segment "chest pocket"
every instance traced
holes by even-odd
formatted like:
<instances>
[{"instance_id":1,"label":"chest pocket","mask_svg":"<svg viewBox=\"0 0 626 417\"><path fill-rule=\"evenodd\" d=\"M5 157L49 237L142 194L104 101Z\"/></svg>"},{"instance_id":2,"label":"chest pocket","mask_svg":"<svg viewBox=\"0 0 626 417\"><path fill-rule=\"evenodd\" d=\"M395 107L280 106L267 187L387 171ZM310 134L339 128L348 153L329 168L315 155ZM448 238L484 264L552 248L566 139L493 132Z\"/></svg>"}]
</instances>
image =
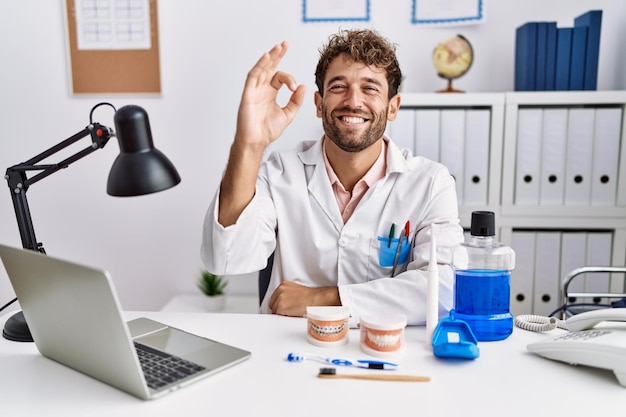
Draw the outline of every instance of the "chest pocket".
<instances>
[{"instance_id":1,"label":"chest pocket","mask_svg":"<svg viewBox=\"0 0 626 417\"><path fill-rule=\"evenodd\" d=\"M394 263L397 263L395 274L404 270L409 259L410 249L410 243L404 238L400 247L400 238L395 238L390 241L385 236L370 240L368 275L368 280L371 280L390 276L393 269Z\"/></svg>"}]
</instances>

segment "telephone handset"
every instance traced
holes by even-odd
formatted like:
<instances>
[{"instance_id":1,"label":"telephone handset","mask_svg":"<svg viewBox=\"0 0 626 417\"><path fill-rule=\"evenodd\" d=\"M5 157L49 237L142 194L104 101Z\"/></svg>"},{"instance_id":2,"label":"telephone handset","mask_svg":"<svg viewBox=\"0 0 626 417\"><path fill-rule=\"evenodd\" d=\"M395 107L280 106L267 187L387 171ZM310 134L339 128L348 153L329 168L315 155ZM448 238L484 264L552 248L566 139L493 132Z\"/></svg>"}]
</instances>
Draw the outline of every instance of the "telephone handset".
<instances>
[{"instance_id":1,"label":"telephone handset","mask_svg":"<svg viewBox=\"0 0 626 417\"><path fill-rule=\"evenodd\" d=\"M552 336L546 339L528 344L527 349L532 352L543 357L576 365L581 365L611 370L614 372L620 384L626 387L626 308L608 308L581 313L568 318L564 323L568 332Z\"/></svg>"}]
</instances>

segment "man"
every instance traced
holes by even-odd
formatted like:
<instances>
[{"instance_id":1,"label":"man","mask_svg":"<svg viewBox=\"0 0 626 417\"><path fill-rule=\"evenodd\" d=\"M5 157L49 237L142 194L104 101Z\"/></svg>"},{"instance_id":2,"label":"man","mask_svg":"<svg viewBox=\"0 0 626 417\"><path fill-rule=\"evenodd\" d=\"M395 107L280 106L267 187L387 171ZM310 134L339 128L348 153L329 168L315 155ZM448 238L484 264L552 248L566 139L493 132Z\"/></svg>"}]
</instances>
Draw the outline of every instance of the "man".
<instances>
[{"instance_id":1,"label":"man","mask_svg":"<svg viewBox=\"0 0 626 417\"><path fill-rule=\"evenodd\" d=\"M283 42L264 54L248 74L239 108L236 133L226 170L216 197L209 208L204 225L202 256L208 270L218 274L239 274L262 270L271 254L275 254L270 285L260 307L261 312L303 317L307 306L342 305L350 307L353 326L362 314L406 314L409 324L424 324L426 315L427 267L430 254L430 224L440 224L437 238L440 279L440 314L445 315L452 306L453 288L452 251L463 240L463 231L459 224L454 180L444 166L421 157L412 157L409 150L401 150L384 134L387 122L396 118L400 104L399 88L402 76L393 45L372 30L346 30L332 36L321 53L315 76L318 91L314 93L315 105L325 133L320 140L302 142L295 150L275 152L262 162L265 147L276 140L294 118L304 100L305 86L297 85L292 75L275 70L289 47ZM291 91L289 102L282 108L275 100L283 85Z\"/></svg>"}]
</instances>

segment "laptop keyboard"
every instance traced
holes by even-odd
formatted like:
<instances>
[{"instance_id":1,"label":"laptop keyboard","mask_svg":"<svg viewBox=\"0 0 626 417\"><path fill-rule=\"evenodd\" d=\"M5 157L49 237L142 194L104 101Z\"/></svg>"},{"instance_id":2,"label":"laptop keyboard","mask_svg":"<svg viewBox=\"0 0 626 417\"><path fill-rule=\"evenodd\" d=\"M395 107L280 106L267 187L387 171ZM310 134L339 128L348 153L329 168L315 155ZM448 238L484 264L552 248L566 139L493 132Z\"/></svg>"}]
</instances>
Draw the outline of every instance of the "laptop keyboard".
<instances>
[{"instance_id":1,"label":"laptop keyboard","mask_svg":"<svg viewBox=\"0 0 626 417\"><path fill-rule=\"evenodd\" d=\"M164 386L172 383L204 370L206 368L176 356L165 353L144 345L135 342L135 346L146 381L149 387L153 389L158 389Z\"/></svg>"}]
</instances>

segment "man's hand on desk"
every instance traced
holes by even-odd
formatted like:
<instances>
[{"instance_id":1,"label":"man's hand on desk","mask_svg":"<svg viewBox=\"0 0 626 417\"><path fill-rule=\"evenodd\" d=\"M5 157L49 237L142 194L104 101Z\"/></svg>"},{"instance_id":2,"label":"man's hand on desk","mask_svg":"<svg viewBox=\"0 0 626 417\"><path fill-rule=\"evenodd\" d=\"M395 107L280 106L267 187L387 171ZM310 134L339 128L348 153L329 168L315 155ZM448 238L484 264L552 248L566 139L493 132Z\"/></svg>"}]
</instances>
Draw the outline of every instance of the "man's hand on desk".
<instances>
[{"instance_id":1,"label":"man's hand on desk","mask_svg":"<svg viewBox=\"0 0 626 417\"><path fill-rule=\"evenodd\" d=\"M272 313L287 316L303 317L306 313L306 306L340 306L341 304L337 287L324 287L314 288L305 286L289 281L283 281L273 293L270 299L269 304Z\"/></svg>"}]
</instances>

